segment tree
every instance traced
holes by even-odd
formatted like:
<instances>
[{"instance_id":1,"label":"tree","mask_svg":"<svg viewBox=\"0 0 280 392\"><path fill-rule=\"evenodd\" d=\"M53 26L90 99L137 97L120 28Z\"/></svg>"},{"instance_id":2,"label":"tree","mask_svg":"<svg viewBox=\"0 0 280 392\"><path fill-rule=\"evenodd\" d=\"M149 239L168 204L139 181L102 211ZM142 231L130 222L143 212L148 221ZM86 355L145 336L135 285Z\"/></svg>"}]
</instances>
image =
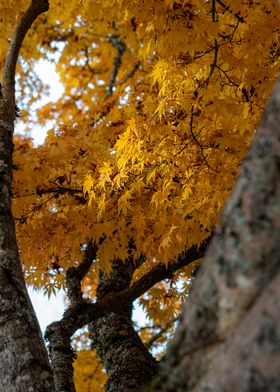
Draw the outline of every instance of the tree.
<instances>
[{"instance_id":1,"label":"tree","mask_svg":"<svg viewBox=\"0 0 280 392\"><path fill-rule=\"evenodd\" d=\"M158 364L146 347L157 341L164 345L173 330L182 300L188 293L191 277L203 256L226 199L237 176L239 165L246 152L279 69L279 8L274 1L260 1L255 4L239 1L229 6L222 1L202 2L167 1L119 2L75 1L66 4L53 0L49 12L47 0L33 0L27 11L29 1L21 1L15 11L12 1L0 2L5 11L1 57L2 71L1 119L2 207L1 233L5 233L1 245L4 253L1 257L1 291L3 330L4 347L13 347L8 357L2 354L5 364L1 382L5 390L27 390L33 380L35 390L53 390L52 381L58 391L82 391L85 385L97 391L104 382L104 373L97 359L96 352L109 376L106 386L108 391L142 390L158 372ZM66 89L61 99L38 110L36 121L43 125L49 118L55 124L43 145L35 148L29 138L16 137L14 159L12 164L12 139L15 110L15 66L20 48L18 83L22 90L17 103L22 108L35 102L46 87L33 71L34 61L55 54L60 75ZM10 202L12 167L14 171L13 192L13 210L21 259L27 283L44 288L47 294L65 286L70 305L61 321L51 324L47 331L53 376L50 371L46 353L23 282L13 227ZM212 246L213 262L207 262L192 292L201 299L196 312L196 300L190 300L194 310L193 329L202 329L198 338L202 348L213 343L213 336L221 338L220 330L209 331L204 319L196 320L203 309L213 311L215 295L206 298L216 266L214 248L219 239L217 234ZM88 324L92 346L97 352L83 350L78 356L73 380L73 361L75 354L70 344L73 333ZM131 321L132 304L137 297L152 322L138 334ZM171 379L160 374L156 388L178 388L172 381L174 355L168 354L166 364ZM239 321L245 309L236 302L233 307ZM37 342L27 359L26 351L30 337ZM18 346L17 328L11 327L10 320L20 326L22 343ZM35 120L23 110L22 124ZM16 386L13 380L18 371L23 373ZM32 374L30 366L35 360L38 366ZM176 344L184 340L178 331ZM202 364L200 370L207 374L208 368ZM199 380L195 367L192 376ZM226 274L219 276L221 286ZM241 183L248 180L243 172ZM226 301L227 292L219 296ZM244 282L242 265L238 264ZM220 237L227 238L226 229ZM18 364L12 359L19 355ZM40 23L32 23L40 16ZM214 319L221 317L218 311Z\"/></svg>"}]
</instances>

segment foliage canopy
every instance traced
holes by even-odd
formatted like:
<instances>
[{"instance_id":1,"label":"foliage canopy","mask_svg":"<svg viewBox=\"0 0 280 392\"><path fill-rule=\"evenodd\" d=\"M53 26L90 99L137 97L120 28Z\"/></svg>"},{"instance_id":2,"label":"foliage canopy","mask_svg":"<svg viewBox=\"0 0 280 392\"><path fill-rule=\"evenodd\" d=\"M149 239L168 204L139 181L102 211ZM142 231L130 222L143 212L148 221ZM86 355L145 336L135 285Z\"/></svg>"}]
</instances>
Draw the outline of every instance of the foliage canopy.
<instances>
[{"instance_id":1,"label":"foliage canopy","mask_svg":"<svg viewBox=\"0 0 280 392\"><path fill-rule=\"evenodd\" d=\"M80 261L84 245L89 239L98 244L98 256L84 284L87 296L94 298L99 269L109 271L113 260L125 260L132 255L135 260L145 256L145 262L137 269L134 279L138 279L158 263L171 264L185 250L207 238L217 223L225 201L235 181L240 163L246 152L272 87L279 72L279 46L280 12L276 0L247 1L155 0L73 0L66 2L50 0L50 9L31 29L22 49L18 69L18 102L23 114L17 128L28 130L35 122L45 127L52 123L44 144L35 147L30 138L16 136L13 206L21 255L28 283L44 288L47 294L63 286L65 271ZM154 323L163 325L170 322L178 312L182 296L186 294L192 267L176 272L171 284L162 283L153 288L141 301ZM57 102L49 102L34 113L27 110L47 91L48 75L41 81L34 71L34 64L40 59L54 61L65 91ZM0 0L1 21L0 64L1 69L15 22L29 4L29 0ZM183 277L182 289L178 290L175 283ZM143 338L148 340L152 337L143 331Z\"/></svg>"}]
</instances>

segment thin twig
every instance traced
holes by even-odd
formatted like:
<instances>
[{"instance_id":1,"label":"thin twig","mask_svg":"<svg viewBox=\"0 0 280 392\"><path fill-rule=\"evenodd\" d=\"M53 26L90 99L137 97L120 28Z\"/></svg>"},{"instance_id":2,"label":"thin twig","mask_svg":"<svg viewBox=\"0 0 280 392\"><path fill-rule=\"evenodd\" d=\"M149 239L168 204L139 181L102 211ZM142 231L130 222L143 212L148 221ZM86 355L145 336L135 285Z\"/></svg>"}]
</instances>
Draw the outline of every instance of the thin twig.
<instances>
[{"instance_id":1,"label":"thin twig","mask_svg":"<svg viewBox=\"0 0 280 392\"><path fill-rule=\"evenodd\" d=\"M214 57L213 62L210 66L210 70L209 75L204 83L205 86L208 86L210 80L213 74L217 64L218 54L218 44L216 39L215 38L214 45Z\"/></svg>"},{"instance_id":2,"label":"thin twig","mask_svg":"<svg viewBox=\"0 0 280 392\"><path fill-rule=\"evenodd\" d=\"M240 13L234 13L230 8L230 7L225 4L222 0L216 0L218 4L219 4L223 7L224 11L227 11L233 15L240 23L244 23L245 21L243 17L238 14Z\"/></svg>"},{"instance_id":3,"label":"thin twig","mask_svg":"<svg viewBox=\"0 0 280 392\"><path fill-rule=\"evenodd\" d=\"M208 168L212 170L217 173L218 173L218 171L210 166L204 154L204 148L202 144L199 141L193 131L193 122L194 110L193 105L191 111L190 124L190 128L189 126L190 133L196 143L199 147L201 151L201 153L203 160Z\"/></svg>"},{"instance_id":4,"label":"thin twig","mask_svg":"<svg viewBox=\"0 0 280 392\"><path fill-rule=\"evenodd\" d=\"M219 65L216 65L216 68L223 73L226 78L227 78L230 83L236 87L239 87L239 84L233 81L228 75L227 71L223 70Z\"/></svg>"},{"instance_id":5,"label":"thin twig","mask_svg":"<svg viewBox=\"0 0 280 392\"><path fill-rule=\"evenodd\" d=\"M150 340L145 344L148 349L149 349L154 345L156 344L157 340L159 340L164 334L165 333L173 326L176 321L178 321L179 317L179 315L172 320L172 322L168 323L163 327L161 327L159 331L153 336L152 336Z\"/></svg>"}]
</instances>

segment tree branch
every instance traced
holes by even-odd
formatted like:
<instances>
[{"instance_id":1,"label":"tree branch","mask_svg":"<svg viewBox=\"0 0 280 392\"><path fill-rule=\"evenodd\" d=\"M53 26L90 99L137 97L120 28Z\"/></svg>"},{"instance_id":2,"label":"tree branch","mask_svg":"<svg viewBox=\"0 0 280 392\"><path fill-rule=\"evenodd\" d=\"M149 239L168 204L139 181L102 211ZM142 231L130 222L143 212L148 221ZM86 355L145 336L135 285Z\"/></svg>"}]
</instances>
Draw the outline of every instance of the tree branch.
<instances>
[{"instance_id":1,"label":"tree branch","mask_svg":"<svg viewBox=\"0 0 280 392\"><path fill-rule=\"evenodd\" d=\"M49 333L57 328L61 328L70 336L85 325L96 320L107 312L121 309L128 303L135 300L156 284L165 279L170 279L178 269L182 268L203 257L211 238L209 236L202 244L199 249L194 246L179 256L176 262L172 263L167 268L164 264L159 264L141 278L130 287L112 295L107 295L101 300L94 303L90 303L84 302L75 307L71 307L66 310L61 321L51 324L47 329L46 335L48 339Z\"/></svg>"},{"instance_id":2,"label":"tree branch","mask_svg":"<svg viewBox=\"0 0 280 392\"><path fill-rule=\"evenodd\" d=\"M78 267L72 267L67 270L66 275L66 290L67 296L70 302L70 306L74 306L82 301L83 301L81 287L81 283L83 279L89 271L92 265L93 260L96 259L96 255L98 248L97 244L89 241L86 246L84 257L84 260L80 263Z\"/></svg>"},{"instance_id":3,"label":"tree branch","mask_svg":"<svg viewBox=\"0 0 280 392\"><path fill-rule=\"evenodd\" d=\"M39 15L49 10L49 5L48 0L32 0L31 5L23 15L20 21L17 26L13 36L11 40L5 61L3 72L2 82L3 88L3 95L7 96L11 93L11 89L14 94L15 85L15 77L16 65L18 58L19 52L22 45L24 39L28 31L33 23Z\"/></svg>"},{"instance_id":4,"label":"tree branch","mask_svg":"<svg viewBox=\"0 0 280 392\"><path fill-rule=\"evenodd\" d=\"M93 127L101 121L109 114L113 107L117 104L118 100L110 97L113 97L113 95L107 94L104 101L106 105L99 113L99 117L92 122L89 126ZM127 82L130 78L132 78L140 66L140 62L136 63L132 70L126 75L122 81L120 81L120 85L122 85Z\"/></svg>"},{"instance_id":5,"label":"tree branch","mask_svg":"<svg viewBox=\"0 0 280 392\"><path fill-rule=\"evenodd\" d=\"M122 84L126 82L131 78L133 77L136 72L139 68L140 66L140 62L137 62L130 72L129 71L127 75L125 75L125 76L121 82L119 83Z\"/></svg>"},{"instance_id":6,"label":"tree branch","mask_svg":"<svg viewBox=\"0 0 280 392\"><path fill-rule=\"evenodd\" d=\"M243 23L244 23L244 19L239 13L235 13L231 10L229 6L225 4L222 0L216 0L219 5L220 3L221 7L225 10L223 11L227 11L233 15L238 21L238 22Z\"/></svg>"},{"instance_id":7,"label":"tree branch","mask_svg":"<svg viewBox=\"0 0 280 392\"><path fill-rule=\"evenodd\" d=\"M122 62L122 57L124 52L126 48L126 46L123 40L121 39L120 39L118 35L112 35L109 39L109 40L114 48L116 48L117 52L117 53L114 59L112 72L108 88L108 96L106 97L111 97L113 94L113 90L114 88L117 75Z\"/></svg>"},{"instance_id":8,"label":"tree branch","mask_svg":"<svg viewBox=\"0 0 280 392\"><path fill-rule=\"evenodd\" d=\"M74 392L75 388L73 380L73 360L75 356L71 346L71 338L72 334L64 327L63 323L64 317L60 322L51 324L48 328L46 334L48 336L50 356L54 377L57 392L67 391ZM67 270L66 275L66 290L67 296L70 302L69 313L72 314L73 319L70 321L74 322L76 315L86 302L82 297L81 284L83 279L89 271L93 261L96 257L97 249L98 249L97 244L90 241L88 241L84 254L84 258L78 267L72 267Z\"/></svg>"},{"instance_id":9,"label":"tree branch","mask_svg":"<svg viewBox=\"0 0 280 392\"><path fill-rule=\"evenodd\" d=\"M216 0L212 0L212 5L211 9L212 21L214 22L218 21L216 19Z\"/></svg>"},{"instance_id":10,"label":"tree branch","mask_svg":"<svg viewBox=\"0 0 280 392\"><path fill-rule=\"evenodd\" d=\"M176 262L170 263L167 267L163 264L158 265L148 272L141 278L130 287L128 289L124 290L117 295L117 297L120 296L120 301L122 296L135 300L156 284L166 279L170 279L177 270L182 268L203 257L211 238L204 240L198 250L196 246L193 246L185 252L180 254Z\"/></svg>"},{"instance_id":11,"label":"tree branch","mask_svg":"<svg viewBox=\"0 0 280 392\"><path fill-rule=\"evenodd\" d=\"M57 392L62 392L66 390L71 392L75 391L73 381L73 352L71 348L70 341L71 336L79 329L88 324L97 320L110 312L115 312L120 311L143 294L157 283L165 279L171 278L176 271L181 268L204 256L205 251L210 241L210 237L202 243L199 249L194 246L179 256L176 262L171 264L167 267L161 264L155 267L131 286L113 294L109 294L94 303L88 303L82 298L81 287L81 281L88 271L94 258L96 257L97 247L95 244L87 248L84 261L76 268L71 268L67 271L66 282L68 299L70 299L71 305L65 312L62 319L58 322L53 323L47 327L45 337L49 342L51 360L54 373Z\"/></svg>"},{"instance_id":12,"label":"tree branch","mask_svg":"<svg viewBox=\"0 0 280 392\"><path fill-rule=\"evenodd\" d=\"M49 188L45 189L37 187L36 190L36 194L39 196L41 196L45 194L53 193L58 195L59 194L68 194L72 195L79 194L83 194L83 190L81 189L68 188L66 187L58 186L54 188Z\"/></svg>"}]
</instances>

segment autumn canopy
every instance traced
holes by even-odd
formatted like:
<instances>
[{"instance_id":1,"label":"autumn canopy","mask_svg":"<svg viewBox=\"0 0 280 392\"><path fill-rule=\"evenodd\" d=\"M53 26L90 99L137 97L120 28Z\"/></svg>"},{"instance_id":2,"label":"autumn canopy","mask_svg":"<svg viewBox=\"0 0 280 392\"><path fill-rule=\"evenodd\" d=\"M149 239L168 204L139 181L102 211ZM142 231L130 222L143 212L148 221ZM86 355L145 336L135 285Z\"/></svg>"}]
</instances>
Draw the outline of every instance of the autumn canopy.
<instances>
[{"instance_id":1,"label":"autumn canopy","mask_svg":"<svg viewBox=\"0 0 280 392\"><path fill-rule=\"evenodd\" d=\"M280 69L280 8L275 0L244 1L156 0L50 0L50 8L31 27L22 46L17 67L16 100L22 116L16 121L13 191L13 210L21 259L27 283L50 294L65 286L66 271L80 263L89 243L94 250L93 265L83 282L84 291L89 299L95 299L99 273L110 272L113 264L133 259L135 269L128 285L136 284L154 269L163 265L166 270L181 260L190 248L197 249L207 241L218 222L226 200L237 177L240 164L246 153ZM171 326L189 289L190 277L201 258L197 258L182 269L174 268L171 281L159 281L139 300L154 326L167 328L159 337L159 344L168 339ZM0 71L3 67L10 38L20 17L30 4L30 0L0 0ZM59 101L42 105L38 103L48 90L49 74L41 80L34 71L34 65L41 59L55 63L64 91ZM84 354L82 365L76 368L76 388L82 392L82 381L90 383L92 390L98 391L105 378L100 367L98 378L88 381L97 356L92 351ZM48 131L44 144L35 147L30 136L36 124ZM146 344L153 338L153 328L140 331Z\"/></svg>"}]
</instances>

